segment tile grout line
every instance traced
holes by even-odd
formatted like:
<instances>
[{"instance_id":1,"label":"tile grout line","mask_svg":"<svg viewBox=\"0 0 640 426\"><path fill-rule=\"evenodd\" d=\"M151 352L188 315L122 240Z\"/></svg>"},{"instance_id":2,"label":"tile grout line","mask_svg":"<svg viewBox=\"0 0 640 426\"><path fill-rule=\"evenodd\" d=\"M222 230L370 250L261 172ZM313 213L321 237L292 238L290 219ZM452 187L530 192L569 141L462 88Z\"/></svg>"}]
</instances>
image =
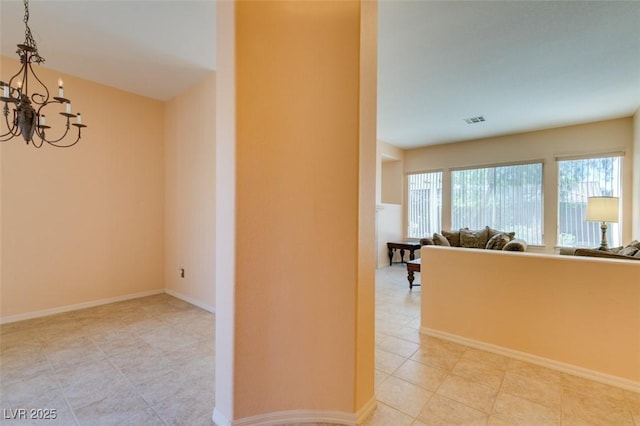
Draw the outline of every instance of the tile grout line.
<instances>
[{"instance_id":1,"label":"tile grout line","mask_svg":"<svg viewBox=\"0 0 640 426\"><path fill-rule=\"evenodd\" d=\"M166 426L168 425L164 418L160 414L156 412L155 408L145 399L143 395L140 394L135 386L121 370L118 366L115 365L111 359L103 350L98 344L94 343L103 354L104 354L107 361L119 374L126 382L131 388L136 395L141 398L163 424Z\"/></svg>"},{"instance_id":2,"label":"tile grout line","mask_svg":"<svg viewBox=\"0 0 640 426\"><path fill-rule=\"evenodd\" d=\"M38 337L39 344L44 354L51 371L54 379L61 395L65 402L73 418L78 426L81 426L76 414L67 397L63 387L58 379L57 370L54 366L50 358L48 353L43 346L42 342L39 338L40 334L36 328L36 333Z\"/></svg>"},{"instance_id":3,"label":"tile grout line","mask_svg":"<svg viewBox=\"0 0 640 426\"><path fill-rule=\"evenodd\" d=\"M495 414L495 407L502 388L503 387L506 376L508 369L508 365L511 361L508 361L506 370L504 370L501 380L495 395L491 409L491 413L489 414L489 418Z\"/></svg>"}]
</instances>

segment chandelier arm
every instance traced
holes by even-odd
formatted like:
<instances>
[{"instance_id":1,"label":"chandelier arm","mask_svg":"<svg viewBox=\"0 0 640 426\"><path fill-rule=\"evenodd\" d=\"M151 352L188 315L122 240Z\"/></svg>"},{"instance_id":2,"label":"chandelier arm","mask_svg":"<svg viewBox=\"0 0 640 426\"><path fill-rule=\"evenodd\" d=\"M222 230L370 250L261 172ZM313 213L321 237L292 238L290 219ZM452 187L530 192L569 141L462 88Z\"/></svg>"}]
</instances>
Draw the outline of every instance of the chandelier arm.
<instances>
[{"instance_id":1,"label":"chandelier arm","mask_svg":"<svg viewBox=\"0 0 640 426\"><path fill-rule=\"evenodd\" d=\"M52 145L61 147L63 147L55 144L65 138L68 133L70 129L69 117L67 117L66 120L65 130L63 134L58 139L52 140L47 140L45 133L45 129L38 126L36 126L35 130L35 134L42 140L47 143ZM41 117L41 110L47 106L53 103L58 103L56 102L50 102L42 104L38 109L36 114Z\"/></svg>"},{"instance_id":2,"label":"chandelier arm","mask_svg":"<svg viewBox=\"0 0 640 426\"><path fill-rule=\"evenodd\" d=\"M15 117L16 113L14 109L14 117L11 125L9 124L8 115L9 114L5 115L5 121L8 131L0 136L0 142L4 142L9 140L19 135L18 128L19 130L19 128L16 123ZM4 138L8 136L8 139L4 139Z\"/></svg>"},{"instance_id":3,"label":"chandelier arm","mask_svg":"<svg viewBox=\"0 0 640 426\"><path fill-rule=\"evenodd\" d=\"M43 129L36 127L35 134L39 137L41 141L42 146L42 141L47 143L50 145L60 148L64 148L71 147L78 143L81 138L81 127L78 126L78 135L75 141L69 144L57 144L61 141L68 135L70 129L69 118L67 118L66 130L62 136L55 140L48 140ZM37 111L39 112L42 107Z\"/></svg>"},{"instance_id":4,"label":"chandelier arm","mask_svg":"<svg viewBox=\"0 0 640 426\"><path fill-rule=\"evenodd\" d=\"M73 143L64 145L59 145L55 143L48 142L49 144L58 148L68 148L73 146L77 144L81 138L80 134L80 130L78 136L76 139Z\"/></svg>"},{"instance_id":5,"label":"chandelier arm","mask_svg":"<svg viewBox=\"0 0 640 426\"><path fill-rule=\"evenodd\" d=\"M59 138L55 140L49 140L45 137L45 133L38 128L36 126L35 132L38 136L39 138L52 145L59 146L54 144L56 144L66 137L69 131L69 127L66 127L66 129L63 135Z\"/></svg>"},{"instance_id":6,"label":"chandelier arm","mask_svg":"<svg viewBox=\"0 0 640 426\"><path fill-rule=\"evenodd\" d=\"M15 92L19 92L19 89L13 87L13 81L19 76L24 73L25 67L26 69L26 64L23 63L21 67L17 73L12 76L8 83L11 90Z\"/></svg>"},{"instance_id":7,"label":"chandelier arm","mask_svg":"<svg viewBox=\"0 0 640 426\"><path fill-rule=\"evenodd\" d=\"M43 146L45 141L42 138L39 142L39 145L36 138L32 138L31 143L34 147L39 149L40 148Z\"/></svg>"},{"instance_id":8,"label":"chandelier arm","mask_svg":"<svg viewBox=\"0 0 640 426\"><path fill-rule=\"evenodd\" d=\"M14 131L10 131L2 135L0 135L0 142L5 142L10 140L19 135L13 128L12 130ZM6 136L6 140L5 138Z\"/></svg>"},{"instance_id":9,"label":"chandelier arm","mask_svg":"<svg viewBox=\"0 0 640 426\"><path fill-rule=\"evenodd\" d=\"M77 144L81 138L81 128L78 128L78 135L75 141L69 144L57 144L61 139L52 142L45 139L44 141L53 146L59 148L68 148L73 146Z\"/></svg>"},{"instance_id":10,"label":"chandelier arm","mask_svg":"<svg viewBox=\"0 0 640 426\"><path fill-rule=\"evenodd\" d=\"M14 138L15 137L19 136L19 133L10 131L2 135L0 135L0 142L6 142ZM6 139L4 138L7 137Z\"/></svg>"},{"instance_id":11,"label":"chandelier arm","mask_svg":"<svg viewBox=\"0 0 640 426\"><path fill-rule=\"evenodd\" d=\"M40 80L35 72L32 67L32 63L28 63L28 67L34 77L46 91L46 97L43 95L39 93L35 92L30 97L33 102L38 104L40 105L44 105L48 103L50 98L50 94L48 89L46 85ZM36 96L40 97L43 101L44 102L39 102L35 100Z\"/></svg>"},{"instance_id":12,"label":"chandelier arm","mask_svg":"<svg viewBox=\"0 0 640 426\"><path fill-rule=\"evenodd\" d=\"M29 97L34 104L45 106L50 103L54 103L47 100L47 96L44 95L39 93L33 93L33 94L29 96ZM37 97L41 100L40 102L36 100L36 96Z\"/></svg>"}]
</instances>

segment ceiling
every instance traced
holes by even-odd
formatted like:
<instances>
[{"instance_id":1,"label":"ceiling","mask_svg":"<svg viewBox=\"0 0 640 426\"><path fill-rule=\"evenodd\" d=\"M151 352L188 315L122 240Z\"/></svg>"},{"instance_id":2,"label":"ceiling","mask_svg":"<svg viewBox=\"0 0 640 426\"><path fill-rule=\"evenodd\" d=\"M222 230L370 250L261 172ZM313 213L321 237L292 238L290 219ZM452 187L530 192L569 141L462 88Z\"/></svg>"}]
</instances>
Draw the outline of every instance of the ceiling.
<instances>
[{"instance_id":1,"label":"ceiling","mask_svg":"<svg viewBox=\"0 0 640 426\"><path fill-rule=\"evenodd\" d=\"M186 0L159 1L147 0L130 1L108 0L30 0L29 5L29 24L40 54L45 58L47 67L130 92L161 100L168 100L200 80L209 72L215 69L215 25L216 15L215 0L190 1ZM0 0L0 51L2 55L17 59L16 44L24 42L24 8L22 0Z\"/></svg>"},{"instance_id":2,"label":"ceiling","mask_svg":"<svg viewBox=\"0 0 640 426\"><path fill-rule=\"evenodd\" d=\"M514 133L632 115L640 106L640 1L445 1L380 1L379 6L379 43L378 138L405 148ZM486 121L469 125L463 119L482 115Z\"/></svg>"},{"instance_id":3,"label":"ceiling","mask_svg":"<svg viewBox=\"0 0 640 426\"><path fill-rule=\"evenodd\" d=\"M640 106L640 1L427 1L379 0L378 138L404 148L452 142L627 116L632 115ZM194 84L215 68L215 0L129 1L73 0L31 0L30 5L30 27L47 67L131 92L166 101ZM0 0L0 53L15 58L15 45L24 41L23 4L18 0ZM464 119L483 115L485 122L467 124Z\"/></svg>"}]
</instances>

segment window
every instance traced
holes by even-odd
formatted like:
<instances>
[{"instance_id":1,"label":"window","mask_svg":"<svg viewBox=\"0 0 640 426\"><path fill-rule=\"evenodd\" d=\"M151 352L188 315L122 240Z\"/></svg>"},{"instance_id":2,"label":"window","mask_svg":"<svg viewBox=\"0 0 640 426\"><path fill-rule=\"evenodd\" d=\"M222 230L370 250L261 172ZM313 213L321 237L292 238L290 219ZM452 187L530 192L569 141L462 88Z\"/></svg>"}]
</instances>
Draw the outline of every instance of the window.
<instances>
[{"instance_id":1,"label":"window","mask_svg":"<svg viewBox=\"0 0 640 426\"><path fill-rule=\"evenodd\" d=\"M596 247L600 245L601 237L600 223L596 222L586 221L586 214L587 198L593 196L620 196L621 191L621 163L622 157L618 156L566 160L559 160L559 189L558 198L559 202L558 245L569 247ZM619 246L621 240L619 223L608 224L608 243L610 247Z\"/></svg>"},{"instance_id":2,"label":"window","mask_svg":"<svg viewBox=\"0 0 640 426\"><path fill-rule=\"evenodd\" d=\"M442 172L427 172L427 173L408 174L408 230L407 234L409 238L421 238L432 234L441 230L442 194Z\"/></svg>"},{"instance_id":3,"label":"window","mask_svg":"<svg viewBox=\"0 0 640 426\"><path fill-rule=\"evenodd\" d=\"M529 244L542 244L542 162L537 163L457 170L452 171L452 229L464 228L481 229L487 226L507 232L515 232L517 237L525 240Z\"/></svg>"}]
</instances>

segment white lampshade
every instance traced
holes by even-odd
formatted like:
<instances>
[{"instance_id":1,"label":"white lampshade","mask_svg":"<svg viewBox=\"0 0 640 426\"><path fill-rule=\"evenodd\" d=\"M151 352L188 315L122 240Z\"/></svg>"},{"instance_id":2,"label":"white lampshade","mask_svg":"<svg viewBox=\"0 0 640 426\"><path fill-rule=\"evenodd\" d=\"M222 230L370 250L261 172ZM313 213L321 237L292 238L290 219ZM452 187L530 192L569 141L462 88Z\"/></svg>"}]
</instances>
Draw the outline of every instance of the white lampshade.
<instances>
[{"instance_id":1,"label":"white lampshade","mask_svg":"<svg viewBox=\"0 0 640 426\"><path fill-rule=\"evenodd\" d=\"M617 223L619 219L619 197L606 197L589 197L588 200L586 215L586 220L591 221L606 222Z\"/></svg>"}]
</instances>

